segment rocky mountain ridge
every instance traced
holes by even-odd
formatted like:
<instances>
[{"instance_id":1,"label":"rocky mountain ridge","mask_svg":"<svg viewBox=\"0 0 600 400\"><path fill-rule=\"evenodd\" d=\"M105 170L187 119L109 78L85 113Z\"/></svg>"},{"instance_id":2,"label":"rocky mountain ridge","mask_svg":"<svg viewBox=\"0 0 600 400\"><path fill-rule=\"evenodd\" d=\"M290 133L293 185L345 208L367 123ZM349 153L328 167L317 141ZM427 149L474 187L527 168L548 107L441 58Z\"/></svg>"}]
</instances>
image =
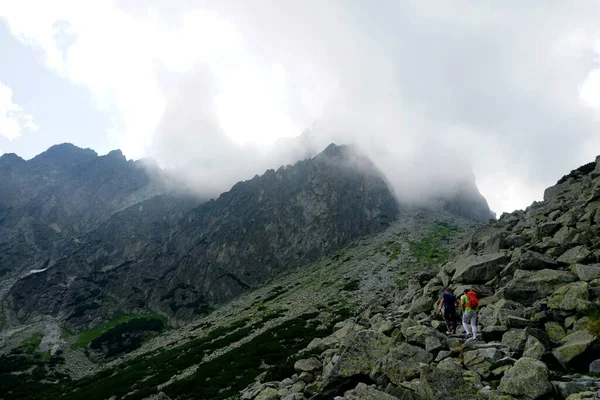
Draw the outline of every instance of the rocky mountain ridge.
<instances>
[{"instance_id":1,"label":"rocky mountain ridge","mask_svg":"<svg viewBox=\"0 0 600 400\"><path fill-rule=\"evenodd\" d=\"M317 156L237 184L217 199L199 205L197 199L166 194L151 196L160 191L143 170L135 170L138 175L118 169L131 166L118 151L99 158L92 151L79 151L63 144L29 162L49 166L47 175L58 176L64 171L77 177L67 187L90 196L89 191L78 187L78 182L83 179L97 191L108 185L129 188L119 177L135 183L131 189L141 201L126 207L127 202L110 199L116 206L100 209L87 232L72 223L70 231L78 233L77 237L52 246L51 256L41 257L31 273L12 283L5 302L8 321L12 324L32 322L44 315L59 318L69 330L77 331L100 324L120 312L135 313L149 310L181 320L188 320L232 298L284 270L313 261L338 249L358 237L382 231L402 213L384 177L369 160L351 148L332 144ZM108 178L100 185L85 173L93 167L82 168L81 160L105 163L117 159L118 164L108 164L117 173L116 178L105 172ZM459 215L475 210L474 215L485 218L486 200L482 198L454 211ZM70 210L74 218L82 214L72 211L86 202L73 200L64 204L57 200L57 206ZM36 221L57 225L43 213ZM68 163L65 153L77 153ZM63 236L71 235L65 227Z\"/></svg>"},{"instance_id":2,"label":"rocky mountain ridge","mask_svg":"<svg viewBox=\"0 0 600 400\"><path fill-rule=\"evenodd\" d=\"M241 392L240 399L399 399L408 400L459 399L596 399L600 394L600 178L600 155L596 161L571 172L544 193L544 202L537 202L525 210L503 215L497 221L476 231L459 256L446 264L429 280L412 282L394 298L382 299L357 316L337 324L332 335L314 340L298 355L300 359L294 364L295 374L281 381L259 380ZM481 340L469 342L444 334L446 327L437 309L439 292L446 286L459 293L465 288L475 289L480 295L479 320Z\"/></svg>"}]
</instances>

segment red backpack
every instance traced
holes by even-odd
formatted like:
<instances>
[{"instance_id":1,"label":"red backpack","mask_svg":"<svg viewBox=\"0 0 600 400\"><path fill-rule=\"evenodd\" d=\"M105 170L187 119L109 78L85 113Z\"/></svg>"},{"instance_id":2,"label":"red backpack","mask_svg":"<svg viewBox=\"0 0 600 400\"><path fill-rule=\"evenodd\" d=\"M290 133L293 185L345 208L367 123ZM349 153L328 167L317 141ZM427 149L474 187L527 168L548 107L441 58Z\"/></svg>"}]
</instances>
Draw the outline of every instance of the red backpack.
<instances>
[{"instance_id":1,"label":"red backpack","mask_svg":"<svg viewBox=\"0 0 600 400\"><path fill-rule=\"evenodd\" d=\"M468 302L466 306L467 307L473 309L477 309L478 307L478 300L476 292L470 291L468 292L467 293Z\"/></svg>"}]
</instances>

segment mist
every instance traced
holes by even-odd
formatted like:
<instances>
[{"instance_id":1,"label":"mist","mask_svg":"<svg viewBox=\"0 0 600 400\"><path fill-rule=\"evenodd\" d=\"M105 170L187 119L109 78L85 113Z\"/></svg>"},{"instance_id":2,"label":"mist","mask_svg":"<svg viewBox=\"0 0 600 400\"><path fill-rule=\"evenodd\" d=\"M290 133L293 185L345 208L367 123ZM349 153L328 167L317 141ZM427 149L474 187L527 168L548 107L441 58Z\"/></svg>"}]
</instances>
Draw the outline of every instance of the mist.
<instances>
[{"instance_id":1,"label":"mist","mask_svg":"<svg viewBox=\"0 0 600 400\"><path fill-rule=\"evenodd\" d=\"M495 212L523 208L541 197L544 189L570 170L592 160L600 151L598 110L593 103L594 75L599 69L600 36L597 29L600 18L598 2L569 3L554 1L479 3L460 1L380 1L376 5L357 1L310 1L299 3L264 1L181 2L167 8L167 2L155 1L153 5L167 27L185 24L192 9L208 10L234 30L236 36L213 37L214 45L227 44L214 57L198 58L186 72L166 80L167 106L145 151L197 191L214 197L238 181L313 155L331 143L353 145L366 154L387 177L401 201L422 201L454 190L458 182L474 179ZM134 2L122 2L122 7L132 13L145 11Z\"/></svg>"}]
</instances>

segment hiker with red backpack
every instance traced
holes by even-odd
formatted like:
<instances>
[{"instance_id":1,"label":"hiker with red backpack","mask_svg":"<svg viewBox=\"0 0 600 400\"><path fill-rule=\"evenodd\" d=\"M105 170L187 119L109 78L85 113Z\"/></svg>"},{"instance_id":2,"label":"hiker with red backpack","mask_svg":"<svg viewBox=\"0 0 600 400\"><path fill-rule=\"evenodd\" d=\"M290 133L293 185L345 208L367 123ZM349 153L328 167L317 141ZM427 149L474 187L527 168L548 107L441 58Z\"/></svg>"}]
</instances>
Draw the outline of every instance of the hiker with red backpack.
<instances>
[{"instance_id":1,"label":"hiker with red backpack","mask_svg":"<svg viewBox=\"0 0 600 400\"><path fill-rule=\"evenodd\" d=\"M477 319L478 299L477 294L473 291L468 289L464 289L464 294L460 298L460 303L463 311L462 320L462 324L465 331L465 335L467 340L477 340ZM469 323L470 321L472 332L472 337L469 331Z\"/></svg>"}]
</instances>

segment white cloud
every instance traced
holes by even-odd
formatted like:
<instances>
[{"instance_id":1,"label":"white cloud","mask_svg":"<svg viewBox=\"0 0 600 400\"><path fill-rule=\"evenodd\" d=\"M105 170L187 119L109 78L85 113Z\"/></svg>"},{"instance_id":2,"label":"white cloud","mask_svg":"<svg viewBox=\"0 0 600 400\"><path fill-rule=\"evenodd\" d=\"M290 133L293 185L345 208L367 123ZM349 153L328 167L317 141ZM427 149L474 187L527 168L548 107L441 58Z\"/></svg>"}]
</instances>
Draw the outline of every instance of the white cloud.
<instances>
[{"instance_id":1,"label":"white cloud","mask_svg":"<svg viewBox=\"0 0 600 400\"><path fill-rule=\"evenodd\" d=\"M251 177L278 162L290 162L301 153L276 145L271 153L264 149L280 138L291 138L312 126L311 145L317 148L332 142L354 142L367 152L390 178L400 196L438 190L446 180L467 176L471 165L481 189L496 212L526 207L560 176L598 154L600 73L598 67L600 4L595 0L577 2L544 1L518 2L419 1L382 1L376 3L335 0L302 2L226 0L217 2L197 0L121 0L96 2L23 0L2 3L0 11L14 35L44 51L46 64L76 84L88 87L101 108L114 111L115 122L110 132L115 142L130 158L151 154L167 165L193 164L197 184L220 191L235 181ZM66 21L73 43L65 50L55 40L57 21ZM164 75L179 83L166 85Z\"/></svg>"},{"instance_id":2,"label":"white cloud","mask_svg":"<svg viewBox=\"0 0 600 400\"><path fill-rule=\"evenodd\" d=\"M0 134L12 141L20 137L24 131L34 132L38 130L38 126L33 121L33 116L25 112L19 104L15 104L12 99L13 93L12 89L0 82Z\"/></svg>"}]
</instances>

